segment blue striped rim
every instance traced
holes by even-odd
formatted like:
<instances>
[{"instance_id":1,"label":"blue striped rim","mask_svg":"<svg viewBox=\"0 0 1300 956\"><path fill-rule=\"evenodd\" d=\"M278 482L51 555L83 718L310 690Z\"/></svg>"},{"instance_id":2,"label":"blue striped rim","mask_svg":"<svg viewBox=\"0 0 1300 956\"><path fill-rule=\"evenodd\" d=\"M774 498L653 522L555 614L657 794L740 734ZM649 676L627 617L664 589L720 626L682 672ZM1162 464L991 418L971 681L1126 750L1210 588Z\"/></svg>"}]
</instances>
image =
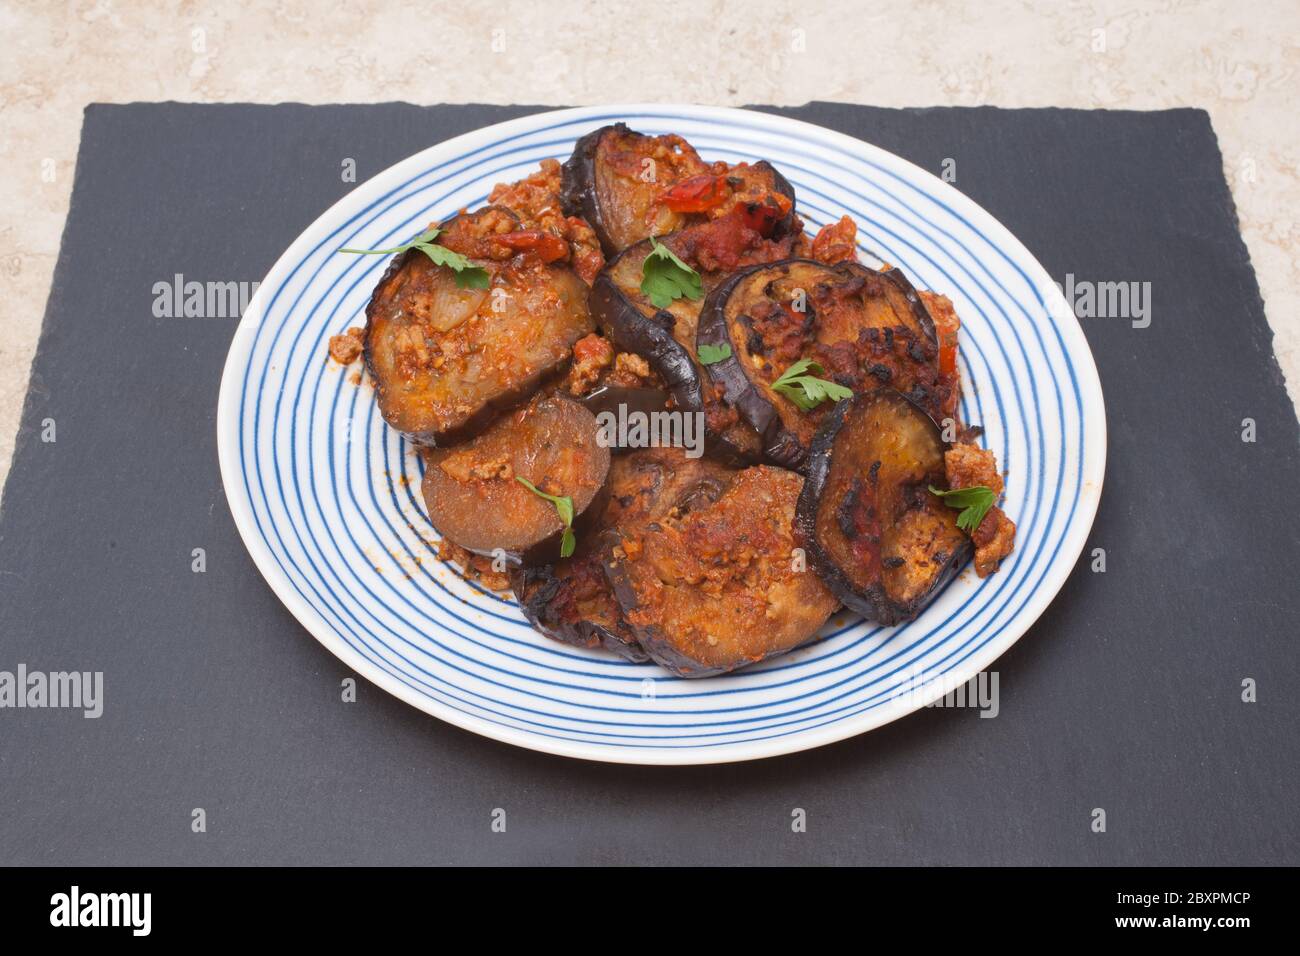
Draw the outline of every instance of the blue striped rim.
<instances>
[{"instance_id":1,"label":"blue striped rim","mask_svg":"<svg viewBox=\"0 0 1300 956\"><path fill-rule=\"evenodd\" d=\"M447 700L437 693L436 683L446 683L441 678L404 657L401 658L408 666L411 666L430 679L431 682L416 681L413 685L410 676L388 665L387 661L383 659L383 655L378 653L368 638L367 635L374 636L369 626L349 612L349 617L357 624L359 630L355 630L338 616L332 605L329 605L328 602L324 602L329 608L334 619L336 627L343 625L339 633L345 631L358 640L355 642L349 641L359 651L363 647L370 651L375 651L373 654L368 654L367 656L370 657L372 660L375 660L378 666L382 668L397 678L406 681L409 684L413 686L423 686L426 691L441 699L445 705ZM451 167L461 159L472 159L475 155L520 138L517 136L492 144L491 146L483 148L464 155L456 160L436 166L422 172L380 198L335 231L330 238L336 236L347 227L355 223L366 212L373 210L377 204L410 186L424 176L441 168ZM256 405L253 427L253 435L261 434L261 426L260 426L260 413L262 404L262 387L265 385L270 362L276 348L277 343L279 342L280 334L287 324L282 322L278 327L273 339L271 340L269 346L265 349L265 360L260 375L257 377L258 399ZM1035 404L1035 415L1038 417L1040 443L1039 473L1030 473L1029 480L1032 486L1036 477L1038 485L1038 497L1034 501L1034 513L1031 523L1022 528L1026 541L1033 538L1033 532L1038 518L1039 504L1040 504L1042 490L1042 474L1041 469L1043 467L1043 448L1042 448L1041 409ZM318 547L316 553L321 560L330 570L333 578L342 589L348 585L334 572L333 562L343 563L352 572L352 577L357 579L357 583L373 596L371 596L392 614L392 609L383 603L355 573L355 570L352 568L351 562L339 552L333 556L333 560ZM923 253L900 235L887 229L879 220L868 220L860 211L849 210L859 222L872 227L873 242L883 229L887 234L894 236L896 240L904 242L915 254L922 256L929 262L930 265L941 270L945 277L952 279L932 258ZM993 622L1005 604L990 614L987 621L976 635L971 638L964 644L952 651L938 663L947 662L964 650L967 652L952 665L955 666L958 663L968 657L991 639L996 633L990 635L983 642L973 647L971 645L992 626ZM784 726L792 723L799 723L799 724L807 723L809 720L818 719L830 713L838 715L836 719L843 719L846 716L845 711L856 708L853 712L860 712L870 706L875 706L878 698L889 693L890 689L881 692L865 701L858 701L831 712L823 712L791 721L786 721L785 723L771 726ZM994 274L991 272L972 256L972 259L983 268L986 275L994 283L997 285L998 288L1004 295L1010 297L1028 321L1035 334L1039 348L1049 369L1052 369L1051 356L1047 353L1032 317L1017 299L1013 298ZM1023 357L1024 357L1026 364L1030 361L1025 350L1024 342L1020 338L1017 330L1014 324L1012 324L1008 315L1004 311L998 301L983 285L979 279L963 266L963 270L968 278L979 286L981 291L990 301L996 305L1002 311L1002 318L1008 325L1008 331L1015 338ZM297 392L294 397L294 404L293 404L293 415L290 421L290 449L292 455L292 468L294 473L298 470L298 461L297 461L297 436L296 436L296 427L299 418L299 405L298 404L302 389L306 383L305 377L299 379ZM311 430L308 431L308 477L309 477L308 484L310 485L317 513L320 515L322 521L329 522L325 512L323 511L319 498L316 495L315 475L314 474L313 436ZM288 567L284 567L284 561L280 558L280 555L272 548L272 554L276 557L276 559L281 565L292 584L302 596L318 608L321 605L321 599L323 597L312 582L304 577L303 580L319 600L313 601L299 587ZM1069 368L1079 413L1080 421L1079 420L1080 448L1082 448L1082 413L1084 413L1077 386L1077 380L1070 362L1068 352L1065 352L1059 329L1054 329L1057 338L1058 345L1062 348L1065 361ZM258 335L256 336L250 349L250 360L240 400L242 418L248 396L248 387L252 380L252 363L256 352L261 331L268 323L264 321L258 330ZM369 457L376 435L372 434L376 421L376 415L374 413L373 403L369 403L370 405L370 412L367 417L367 434L366 434L367 448L366 455L367 455L367 463L369 463ZM913 259L897 255L897 251L891 247L885 247L891 261L897 262L900 265L912 275L918 275L918 271L913 267ZM338 475L335 472L334 435L333 432L330 433L329 463L330 462L330 479L332 488L334 489L335 494L339 494ZM309 253L308 256L306 256L294 268L287 279L276 289L273 297L267 307L267 314L269 315L288 281L297 273L298 269L303 266L311 254ZM496 701L486 698L494 706L523 712L531 712L555 719L556 715L546 711L530 711L507 701ZM507 154L521 154L522 153L530 153L546 146L555 144L531 144L505 151L493 153L493 159ZM315 319L317 310L339 281L340 278L331 283L329 288L322 293L312 303L307 313L309 318ZM312 559L301 534L298 532L296 524L292 525L299 546L303 551L303 553L309 555L309 564L311 565L312 570L314 571L320 580L320 568L316 565L316 562ZM555 655L572 661L578 661L589 667L599 662L581 655L556 650ZM396 206L400 202L407 200L411 194L404 194L380 212L376 213L352 233L353 236L368 224L377 220L389 208ZM1035 290L1040 305L1043 304L1042 296L1035 288L1033 284L1023 270L1000 250L995 245L994 248L1009 263L1017 270L1031 288ZM459 170L453 170L452 172L447 174L442 179L426 184L419 189L422 191L444 183L458 172L473 167L473 162L468 162L460 168ZM717 693L736 693L744 691L744 688L730 689L730 688L716 689L698 693L691 693L682 695L675 695L675 696L704 696L705 697L715 696ZM492 635L494 641L502 640L498 633L482 629L454 612L450 612L463 625ZM916 190L918 188L893 174L892 172L871 162L865 160L866 164L891 177L898 180L906 187ZM304 325L302 328L295 334L290 361L295 354L301 354L303 333L305 332L306 326ZM314 418L317 395L320 393L320 374L318 373L316 381L313 384L312 411L307 420L310 423ZM424 614L421 608L413 606L413 603L396 591L396 589L389 588L408 606L408 608L414 612L423 616L429 617L431 623L439 624L432 618ZM843 681L831 686L830 688L820 686L817 689L787 700L799 700L814 695L824 694L827 690L844 683ZM250 499L252 500L252 495L247 483L247 468L244 452L245 447L242 439L239 444L241 464L244 464L244 475L245 475L245 489ZM819 658L815 660L803 660L793 664L784 664L770 670L787 668L805 668L823 658ZM301 482L294 482L299 511L306 518L306 510L303 502ZM287 499L284 498L283 482L279 470L276 470L276 482L277 482L277 489L280 491L280 503L287 508ZM306 290L300 291L285 313L286 317L296 311ZM626 710L617 708L602 708L607 710L614 710L621 713L650 713L663 715L663 710ZM642 671L646 669L620 663L611 662L612 665L616 671ZM886 661L885 663L895 660L917 646L920 646L926 638L915 642ZM971 603L972 598L968 598L961 608L952 614L939 627L938 629L942 629L957 616L968 605ZM1064 424L1065 422L1064 409L1059 388L1057 389L1057 410L1058 410L1059 420ZM334 414L338 408L339 392L343 386L341 377L337 385L334 399L331 406L331 413ZM958 214L956 217L989 245L994 245L981 233ZM278 526L274 526L280 551L287 557L289 553L284 541L280 535ZM633 735L639 738L648 737L661 743L670 738L672 741L686 735L678 735L667 739L663 735ZM372 502L382 517L384 512L374 494L373 482L368 486ZM1023 415L1023 404L1019 394L1019 386L1017 382L1012 383L1016 387L1016 398L1017 398L1017 407L1021 414L1022 427L1024 425L1024 416ZM1052 504L1054 511L1061 492L1061 474L1058 474L1055 488L1055 496ZM521 135L532 136L540 132L548 132L572 124L572 121L569 124L558 124L557 126L542 129L542 130L535 130ZM563 732L571 732L572 729L551 724L540 724L539 722L524 722L536 724L547 728ZM348 494L357 507L360 508L360 504L356 500L355 490L351 487L351 472L348 473ZM506 684L501 685L517 696L529 696L528 692L522 691L520 688ZM583 691L592 691L593 689L590 685L563 685L561 682L551 682L557 686L565 686ZM879 204L868 198L866 196L860 195L857 198L861 201L867 203L869 206L881 208L881 211L888 214L888 210L884 210ZM1027 576L1022 575L1019 583L1008 596L1008 602L1022 588L1025 582L1027 580ZM996 379L989 378L993 382L999 415L1003 416L1000 395L998 393ZM280 415L280 403L283 397L283 393L277 396L275 412L272 422L278 422ZM588 117L580 121L583 125L590 125L591 127L602 121L601 117ZM536 660L519 656L516 660L532 667L540 666ZM1008 368L1011 368L1011 359L1002 348L1002 344L999 338L997 344L1000 350L1002 350L1002 357ZM360 545L350 533L350 529L348 529L352 544L359 552L359 560L365 560ZM975 349L981 362L983 362L986 369L991 369L981 347ZM944 230L944 235L955 243L969 255L971 251ZM771 719L773 716L786 716L769 714L745 720L745 723ZM369 269L359 269L357 279L353 283L354 288L370 271ZM263 500L268 501L260 469L258 474L258 483L263 495ZM472 656L461 654L462 659L464 659L467 663L472 662L481 666L483 661ZM1025 566L1031 568L1037 563L1037 557L1042 551L1042 541L1029 564ZM425 206L425 209L432 208L445 199L448 194L444 193L443 196L433 200ZM265 537L265 529L262 527L262 520L256 508L253 508L253 515ZM319 355L321 344L326 333L322 331L317 338L316 351L312 354ZM382 620L372 614L374 625L378 626L381 633L386 629ZM406 641L415 650L427 654L427 648L418 646L414 642ZM806 682L810 675L786 682L787 685ZM589 725L595 721L589 718L580 718L576 722L582 725ZM1055 544L1052 554L1054 555L1059 546L1064 535L1063 529ZM338 594L332 588L329 587L328 583L325 583L325 587L336 601L338 600ZM622 677L623 680L641 680L640 673ZM852 693L852 689L831 701L822 701L818 707L824 706L826 704ZM543 699L564 703L564 704L572 704L573 701L544 697ZM691 711L690 717L694 718L694 715L699 713L729 712L728 710L721 711ZM1007 586L1007 580L994 592L993 597L996 597ZM943 672L936 672L933 662L926 669L927 674L935 674ZM939 204L949 215L954 215L955 211L940 202ZM860 646L869 635L865 635L851 645L852 647ZM660 725L648 724L644 722L637 722L636 724L631 726L639 726L640 727L654 727ZM806 185L800 187L800 194L802 199L809 191ZM692 718L691 726L714 726L709 724L703 724ZM689 736L699 737L700 735L716 739L718 734L695 734ZM353 395L352 402L351 402L351 411L355 414L355 407L356 407L356 394ZM1079 477L1082 478L1082 455L1079 456L1079 464L1078 464ZM858 661L851 661L832 670L836 670L858 663ZM455 667L452 668L468 674L477 674L477 672ZM969 335L963 340L972 345L975 336ZM872 653L885 649L891 641L879 646ZM834 203L834 200L831 197L825 196L824 194L813 193ZM385 444L385 462L391 447L389 444ZM500 654L500 647L493 645L489 650ZM336 309L347 297L346 292L333 309ZM638 695L619 692L618 696L633 697ZM567 146L572 141L571 138L558 141ZM440 642L436 642L438 647L456 653L442 644ZM896 639L899 633L901 633L904 629L896 629L895 633L891 636ZM327 246L322 242L315 251L319 252ZM426 570L423 575L429 580L435 580ZM390 484L390 495L395 503L397 501ZM890 674L896 673L907 665L900 665L899 668L895 668L895 670L890 672ZM865 686L874 686L880 679L870 681ZM981 318L986 322L990 321L981 309ZM458 704L468 704L467 701L453 697L458 702ZM1046 568L1037 576L1040 581L1046 572ZM667 679L658 675L655 678L661 683ZM834 654L843 653L843 648L834 652L834 653L826 656L834 656ZM609 674L600 674L601 679L609 679ZM463 712L470 712L457 705L452 705ZM733 708L729 710L748 710L753 708ZM924 282L923 284L933 287L936 283ZM440 660L441 665L448 666L448 661ZM975 591L983 596L983 587ZM502 673L511 673L500 668L495 669ZM748 739L770 739L770 737L756 738L756 737L749 737ZM788 164L783 161L782 168L790 168ZM389 531L396 533L396 529L389 525ZM926 198L938 203L936 199L927 195ZM670 727L680 727L677 723L663 726L670 726ZM590 676L590 671L579 671L579 672ZM375 535L375 528L370 528L371 535ZM1060 466L1061 471L1064 467L1064 459L1063 458ZM855 158L861 164L864 160L860 157ZM510 620L513 623L517 618L505 618L506 620ZM807 727L801 728L795 732L803 732ZM1005 429L1005 417L1002 417L1003 428ZM1014 571L1014 567L1009 566L1007 571ZM347 268L353 268L354 266L345 267L344 275L346 275ZM763 685L766 688L781 685ZM383 541L377 538L377 542L382 546ZM393 229L392 232L400 232L401 229ZM1026 443L1028 448L1028 434L1026 433ZM424 216L424 221L428 221L430 217ZM806 206L807 203L801 201L801 206ZM907 211L915 216L914 210ZM984 609L982 606L975 612L978 613L979 611ZM486 645L479 645L487 651ZM660 699L666 698L668 695L662 695ZM503 615L496 615L498 618L504 618ZM1025 560L1023 554L1019 560ZM395 634L400 640L406 640ZM721 150L713 149L713 153ZM412 220L410 220L405 225L409 225ZM772 706L770 703L762 706ZM257 442L255 436L252 441ZM394 615L400 619L401 615ZM528 644L531 649L534 645ZM801 710L792 713L801 713ZM396 536L401 540L400 534ZM323 364L321 364L321 369L323 371ZM405 457L399 460L405 461ZM331 310L331 316L333 314L333 310ZM403 541L403 546L405 547L405 542ZM570 673L572 673L572 669L569 669ZM629 726L629 725L619 725L619 726ZM870 183L867 184L870 189ZM325 327L328 327L328 321ZM1053 385L1055 386L1055 381L1053 381ZM969 622L964 622L964 624L968 624ZM268 545L271 543L267 540ZM272 436L274 436L274 432L272 432ZM532 678L536 682L536 678Z\"/></svg>"}]
</instances>

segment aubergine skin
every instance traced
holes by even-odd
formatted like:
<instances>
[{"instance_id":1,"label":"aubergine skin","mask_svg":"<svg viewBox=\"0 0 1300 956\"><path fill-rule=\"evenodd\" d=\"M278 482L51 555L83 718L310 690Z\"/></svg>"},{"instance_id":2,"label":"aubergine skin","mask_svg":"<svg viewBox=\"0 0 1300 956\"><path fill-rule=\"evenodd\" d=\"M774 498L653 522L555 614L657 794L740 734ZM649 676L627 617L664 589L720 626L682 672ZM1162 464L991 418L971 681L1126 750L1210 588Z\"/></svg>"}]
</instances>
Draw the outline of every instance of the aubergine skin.
<instances>
[{"instance_id":1,"label":"aubergine skin","mask_svg":"<svg viewBox=\"0 0 1300 956\"><path fill-rule=\"evenodd\" d=\"M639 354L661 378L677 406L683 410L698 411L703 409L702 372L686 349L672 336L673 316L665 310L647 316L625 297L607 273L602 272L593 283L589 297L592 312L618 350Z\"/></svg>"},{"instance_id":2,"label":"aubergine skin","mask_svg":"<svg viewBox=\"0 0 1300 956\"><path fill-rule=\"evenodd\" d=\"M651 414L664 411L669 406L670 394L662 389L650 387L635 387L602 385L576 399L598 417L604 413L609 413L617 416L621 408L628 413ZM627 450L618 445L610 449L616 453Z\"/></svg>"},{"instance_id":3,"label":"aubergine skin","mask_svg":"<svg viewBox=\"0 0 1300 956\"><path fill-rule=\"evenodd\" d=\"M618 349L639 354L662 379L677 409L691 413L706 413L705 389L713 389L708 373L678 336L692 340L691 316L685 315L696 307L688 300L677 300L673 306L684 314L680 318L667 309L657 309L646 299L632 300L614 277L649 249L649 241L645 240L625 250L608 263L593 283L589 295L589 307L593 318ZM706 420L706 447L709 454L729 464L740 466L756 462L760 452L756 435L742 422L735 422L723 432L709 426ZM706 284L717 279L706 273L703 277ZM676 329L680 320L686 327L682 330ZM662 241L672 243L671 235Z\"/></svg>"},{"instance_id":4,"label":"aubergine skin","mask_svg":"<svg viewBox=\"0 0 1300 956\"><path fill-rule=\"evenodd\" d=\"M670 393L681 407L702 408L700 372L693 358L672 335L674 319L671 313L661 310L648 317L627 298L611 277L607 266L594 281L589 294L590 311L602 329L620 350L634 352L644 358L663 380Z\"/></svg>"},{"instance_id":5,"label":"aubergine skin","mask_svg":"<svg viewBox=\"0 0 1300 956\"><path fill-rule=\"evenodd\" d=\"M731 346L723 308L728 298L743 279L764 266L755 266L733 274L716 287L705 299L697 329L697 349L703 345L719 348L724 347L731 352L727 357L709 367L708 376L722 388L724 398L759 435L764 457L776 465L798 470L804 465L807 451L781 428L781 421L776 409L752 384L742 368L737 350Z\"/></svg>"},{"instance_id":6,"label":"aubergine skin","mask_svg":"<svg viewBox=\"0 0 1300 956\"><path fill-rule=\"evenodd\" d=\"M619 250L614 245L599 208L596 189L596 153L601 137L609 130L628 129L621 123L614 126L601 127L586 134L578 140L570 157L561 167L561 205L565 216L577 216L585 220L594 230L606 257L613 257Z\"/></svg>"},{"instance_id":7,"label":"aubergine skin","mask_svg":"<svg viewBox=\"0 0 1300 956\"><path fill-rule=\"evenodd\" d=\"M752 165L757 169L761 169L770 174L772 178L775 191L790 199L790 211L780 220L774 226L771 238L775 240L782 239L796 231L798 219L798 215L796 211L796 195L793 186L779 170L765 160L760 160Z\"/></svg>"},{"instance_id":8,"label":"aubergine skin","mask_svg":"<svg viewBox=\"0 0 1300 956\"><path fill-rule=\"evenodd\" d=\"M838 403L819 427L808 458L807 476L795 511L795 524L812 569L845 606L884 626L914 619L939 594L971 556L971 541L956 525L956 513L928 491L929 484L945 485L941 433L926 411L893 389L881 389ZM869 489L869 515L885 512L874 529L855 529L847 505L850 496L836 497L847 484L852 496ZM846 548L835 536L847 537L850 528L864 541L874 532L874 554L868 559L845 560ZM925 529L920 547L909 548L908 535L897 532L900 527ZM909 573L918 577L921 586L890 589L896 580L907 582ZM879 415L867 419L863 409L869 404L882 408ZM912 474L901 477L907 469L895 467L901 461L912 465ZM837 467L837 454L844 457L843 467ZM893 479L894 486L881 491ZM879 564L870 571L873 558Z\"/></svg>"},{"instance_id":9,"label":"aubergine skin","mask_svg":"<svg viewBox=\"0 0 1300 956\"><path fill-rule=\"evenodd\" d=\"M817 419L827 414L827 405L807 413L769 389L766 382L757 377L748 339L741 339L729 325L728 310L731 299L764 277L759 274L785 275L796 269L813 269L828 279L847 280L863 276L892 287L907 305L907 321L926 360L915 365L918 376L937 379L937 339L934 324L918 294L901 270L893 269L880 273L854 261L829 265L814 260L794 258L780 262L752 266L731 275L710 292L702 308L697 329L697 347L705 345L730 349L728 357L709 367L709 377L722 388L724 400L760 434L765 459L783 467L804 472ZM839 381L858 392L884 386L864 375L856 382ZM927 404L937 409L941 398L917 387L917 393L908 397L927 400Z\"/></svg>"},{"instance_id":10,"label":"aubergine skin","mask_svg":"<svg viewBox=\"0 0 1300 956\"><path fill-rule=\"evenodd\" d=\"M551 606L565 585L564 579L552 563L525 567L510 568L509 575L512 588L523 612L531 625L540 632L561 643L590 649L603 648L636 663L648 661L650 656L640 647L620 613L604 620L581 619L573 622L560 620L551 612Z\"/></svg>"}]
</instances>

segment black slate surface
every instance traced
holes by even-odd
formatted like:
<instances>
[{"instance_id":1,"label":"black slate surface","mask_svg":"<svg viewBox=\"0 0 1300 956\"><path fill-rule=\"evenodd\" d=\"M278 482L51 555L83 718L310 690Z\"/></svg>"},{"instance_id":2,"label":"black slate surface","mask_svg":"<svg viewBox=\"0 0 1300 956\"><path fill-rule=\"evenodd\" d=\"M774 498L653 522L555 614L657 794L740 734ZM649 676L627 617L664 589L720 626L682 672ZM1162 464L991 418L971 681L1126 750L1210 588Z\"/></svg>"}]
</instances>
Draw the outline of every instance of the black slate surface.
<instances>
[{"instance_id":1,"label":"black slate surface","mask_svg":"<svg viewBox=\"0 0 1300 956\"><path fill-rule=\"evenodd\" d=\"M1152 282L1152 325L1137 330L1125 319L1084 319L1105 389L1111 442L1104 500L1088 546L1106 549L1107 572L1091 573L1086 556L1045 616L1000 662L1001 715L933 709L822 750L752 764L695 768L620 768L545 756L485 740L427 717L362 681L356 704L339 701L346 669L296 624L258 575L231 523L216 465L214 403L234 320L154 319L152 286L178 273L197 280L258 280L297 233L346 190L339 164L354 157L360 181L430 143L534 108L140 104L87 109L72 203L0 521L0 670L103 670L106 711L95 721L65 710L0 710L0 863L848 863L1231 864L1300 862L1296 566L1300 560L1294 503L1300 442L1207 114L970 109L884 110L821 103L780 112L856 134L938 173L945 158L956 160L956 186L992 212L1059 278ZM191 573L193 548L206 548L207 573ZM807 811L807 833L791 832L792 809ZM507 810L507 832L491 832L493 808ZM1241 702L1243 679L1257 681L1258 702ZM207 833L191 832L193 808L206 810ZM1107 832L1092 833L1093 808L1106 809ZM1246 417L1256 420L1257 442L1240 440ZM54 444L39 437L45 418L57 423Z\"/></svg>"}]
</instances>

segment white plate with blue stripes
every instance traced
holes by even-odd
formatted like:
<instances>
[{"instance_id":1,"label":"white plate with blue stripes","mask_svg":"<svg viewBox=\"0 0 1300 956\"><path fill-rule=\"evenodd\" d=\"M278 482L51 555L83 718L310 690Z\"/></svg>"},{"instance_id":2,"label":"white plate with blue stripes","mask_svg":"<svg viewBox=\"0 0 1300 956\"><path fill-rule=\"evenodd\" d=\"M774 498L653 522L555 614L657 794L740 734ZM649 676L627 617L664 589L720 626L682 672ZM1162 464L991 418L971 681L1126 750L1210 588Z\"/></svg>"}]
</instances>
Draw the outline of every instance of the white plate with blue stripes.
<instances>
[{"instance_id":1,"label":"white plate with blue stripes","mask_svg":"<svg viewBox=\"0 0 1300 956\"><path fill-rule=\"evenodd\" d=\"M356 672L420 710L477 733L531 749L592 760L652 764L697 764L755 759L812 748L870 730L929 704L989 667L1042 613L1078 562L1100 498L1106 445L1103 399L1094 362L1081 329L1059 290L1033 256L988 213L928 172L863 141L792 119L743 110L690 106L630 105L547 112L488 127L430 147L362 184L313 223L280 258L251 301L230 348L219 397L219 453L224 486L236 524L262 575L305 628ZM369 382L325 359L328 336L364 322L364 310L385 258L336 255L339 247L391 247L462 207L478 207L494 184L527 176L543 158L565 159L583 133L619 119L645 134L683 134L707 160L770 160L789 178L811 231L848 213L857 221L862 252L900 266L915 284L950 296L962 320L963 420L985 426L984 441L1007 471L1005 509L1018 526L1017 548L998 573L981 582L968 567L914 622L879 628L841 610L812 645L732 675L700 680L677 679L659 668L555 643L529 628L514 602L469 584L436 558L437 539L419 495L420 464L412 446L381 421Z\"/></svg>"}]
</instances>

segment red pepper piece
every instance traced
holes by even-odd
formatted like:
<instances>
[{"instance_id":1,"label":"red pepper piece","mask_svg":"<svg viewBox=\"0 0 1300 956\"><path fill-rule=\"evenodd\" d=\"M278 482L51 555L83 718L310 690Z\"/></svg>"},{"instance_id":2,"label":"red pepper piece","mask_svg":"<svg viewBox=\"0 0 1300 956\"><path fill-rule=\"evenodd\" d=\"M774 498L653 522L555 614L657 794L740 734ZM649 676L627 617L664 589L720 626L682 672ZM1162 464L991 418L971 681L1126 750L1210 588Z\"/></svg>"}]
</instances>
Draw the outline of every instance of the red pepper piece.
<instances>
[{"instance_id":1,"label":"red pepper piece","mask_svg":"<svg viewBox=\"0 0 1300 956\"><path fill-rule=\"evenodd\" d=\"M523 230L491 236L490 240L501 244L512 250L521 251L534 251L542 261L548 263L565 258L569 251L568 244L560 237L542 230Z\"/></svg>"},{"instance_id":2,"label":"red pepper piece","mask_svg":"<svg viewBox=\"0 0 1300 956\"><path fill-rule=\"evenodd\" d=\"M725 183L725 176L704 174L692 177L679 182L662 193L658 198L658 202L677 212L690 213L703 212L721 205L726 200L728 193Z\"/></svg>"}]
</instances>

